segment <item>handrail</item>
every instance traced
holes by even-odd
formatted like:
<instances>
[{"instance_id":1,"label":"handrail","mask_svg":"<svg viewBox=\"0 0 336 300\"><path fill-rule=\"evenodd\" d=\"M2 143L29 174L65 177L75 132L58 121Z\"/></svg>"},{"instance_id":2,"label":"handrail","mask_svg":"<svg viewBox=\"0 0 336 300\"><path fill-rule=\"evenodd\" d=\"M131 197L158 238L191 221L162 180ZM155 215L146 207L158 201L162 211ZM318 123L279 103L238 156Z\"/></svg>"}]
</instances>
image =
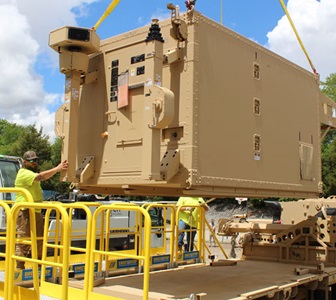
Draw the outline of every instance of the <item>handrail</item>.
<instances>
[{"instance_id":1,"label":"handrail","mask_svg":"<svg viewBox=\"0 0 336 300\"><path fill-rule=\"evenodd\" d=\"M34 201L29 191L23 188L2 188L1 186L0 191L0 192L7 193L22 193L24 195L28 202L30 202L34 203Z\"/></svg>"},{"instance_id":2,"label":"handrail","mask_svg":"<svg viewBox=\"0 0 336 300\"><path fill-rule=\"evenodd\" d=\"M214 237L215 241L219 247L225 258L228 259L228 257L223 247L217 237L215 232L213 231L211 226L207 220L205 218L205 223L207 226L209 230L213 237ZM210 252L208 248L209 247L206 247L208 251L209 252Z\"/></svg>"},{"instance_id":3,"label":"handrail","mask_svg":"<svg viewBox=\"0 0 336 300\"><path fill-rule=\"evenodd\" d=\"M37 299L41 294L66 300L75 293L86 300L93 299L97 294L93 291L94 277L97 260L99 268L105 272L109 258L125 258L138 260L139 272L143 273L143 299L147 300L149 296L149 273L151 265L151 255L158 255L151 252L151 239L154 233L161 232L165 238L167 232L171 234L170 249L170 264L177 262L182 258L177 251L178 224L180 208L173 204L151 202L140 206L134 203L117 202L110 204L76 202L72 203L50 202L35 203L31 202L22 202L14 204L11 210L5 201L0 203L6 212L7 220L7 244L5 258L5 274L4 293L5 299L10 299L14 291L14 271L16 259L30 263L32 267L33 290L31 290L32 299ZM133 251L109 251L108 242L104 242L96 249L96 239L106 240L111 238L111 229L117 228L115 224L110 224L112 210L122 210L131 212L134 217L132 222L128 229L127 234L135 237L135 246ZM43 248L42 259L38 258L37 240L42 238L36 237L36 227L31 225L31 236L26 238L16 238L16 219L19 211L24 208L29 210L31 224L35 224L35 209L45 209L45 224L43 239ZM85 264L84 273L84 283L83 290L75 291L68 286L70 259L71 250L85 253L83 260ZM82 248L71 246L71 238L75 236L72 224L73 209L79 209L84 211L86 215L86 234L79 233L80 237L86 240L86 246ZM205 218L205 213L199 204L186 206L196 207L199 216L196 229L191 229L199 234L197 241L198 257L202 262L206 261L204 255L206 246L204 228L209 225ZM15 255L15 246L17 242L30 245L32 250L32 258L24 257ZM149 211L153 208L163 209L162 214L164 223L160 226L152 226ZM53 284L50 280L46 280L48 270L46 266L51 266L54 280L60 277L62 285L58 284L52 288ZM56 211L55 226L50 231L51 213ZM13 188L6 191L27 193L27 198L32 197L27 191ZM47 257L47 253L50 248L54 248L54 259ZM170 213L172 228L168 229L165 221L169 217L168 212ZM164 254L168 248L164 237L163 243ZM39 280L38 264L42 265L41 276ZM91 206L95 206L95 213L92 212ZM97 226L100 221L100 233ZM160 243L156 249L162 248Z\"/></svg>"},{"instance_id":4,"label":"handrail","mask_svg":"<svg viewBox=\"0 0 336 300\"><path fill-rule=\"evenodd\" d=\"M31 203L34 202L32 196L28 190L21 188L8 188L0 187L0 192L7 193L19 193L23 194L27 201ZM8 282L8 279L12 277L9 275L10 265L10 259L8 259L8 250L10 243L13 239L8 239L7 246L6 244L5 263L5 267L7 271L5 274L5 282ZM13 218L10 218L11 214L11 211L9 207L5 209L7 219L6 234L7 238L10 231L10 230L16 222L11 219ZM5 299L9 299L8 296L12 293L13 283L9 289L9 284L5 284L4 291ZM10 273L13 274L13 272Z\"/></svg>"},{"instance_id":5,"label":"handrail","mask_svg":"<svg viewBox=\"0 0 336 300\"><path fill-rule=\"evenodd\" d=\"M121 210L134 211L144 216L144 237L145 250L144 255L136 255L130 254L124 255L130 258L143 260L143 264L144 268L143 272L144 276L143 285L143 299L148 300L149 286L150 257L150 244L151 224L151 220L149 215L147 211L143 208L133 204L127 203L115 203L108 205L102 205L97 208L93 215L92 224L92 230L91 234L94 241L96 238L96 230L98 216L103 212L109 214L111 210L115 210L116 209ZM95 254L103 255L108 256L125 256L115 251L111 252L107 250L104 251L100 250L96 250L94 243L91 243L89 252L92 254L90 259L89 266L89 271L84 275L86 276L84 280L85 284L88 284L88 290L89 294L93 291L94 277L93 279L94 269L94 260ZM141 221L140 224L138 223L139 232L134 232L134 234L139 235L141 234Z\"/></svg>"},{"instance_id":6,"label":"handrail","mask_svg":"<svg viewBox=\"0 0 336 300\"><path fill-rule=\"evenodd\" d=\"M146 203L141 206L146 209L148 211L153 207L164 208L165 210L165 215L167 212L167 208L171 208L170 219L171 224L175 224L176 214L176 205L174 204L167 204L152 202L154 203ZM175 232L174 228L168 231L166 227L167 222L164 222L163 227L164 231L162 232L165 234L169 232L170 232L171 235L170 240L171 240L170 245L170 263L172 263L173 262L174 254L175 243L173 241L175 240L175 236L176 232ZM166 238L164 242L166 246Z\"/></svg>"},{"instance_id":7,"label":"handrail","mask_svg":"<svg viewBox=\"0 0 336 300\"><path fill-rule=\"evenodd\" d=\"M197 250L198 248L201 253L201 258L202 256L204 261L204 254L203 256L204 250L205 236L200 234L203 230L204 226L205 213L203 209L202 210L200 204L189 204L187 205L182 205L177 207L176 214L175 225L177 233L176 234L174 243L178 246L178 239L179 233L184 231L185 232L189 231L191 235L193 231L195 231L199 233L199 237L197 240L198 241L197 246ZM199 217L196 225L195 229L189 228L191 229L185 230L179 230L179 226L178 225L179 221L179 217L180 211L182 207L192 207L198 210ZM178 257L178 249L176 249L176 257Z\"/></svg>"},{"instance_id":8,"label":"handrail","mask_svg":"<svg viewBox=\"0 0 336 300\"><path fill-rule=\"evenodd\" d=\"M84 203L78 202L74 202L76 203L67 204L63 204L64 209L69 209L69 220L70 228L72 228L72 210L75 209L81 209L85 211L86 215L87 226L86 229L86 248L82 250L77 247L72 247L71 244L71 240L69 246L71 251L72 250L76 250L77 251L86 253L85 260L85 265L89 266L90 260L90 256L91 252L87 253L87 249L91 249L91 244L95 244L95 242L93 242L91 233L92 229L92 215L91 211L88 206ZM84 294L88 296L88 286L84 284ZM88 276L89 268L85 268L84 272L84 276ZM101 205L96 203L96 205L91 205L93 206L97 206Z\"/></svg>"},{"instance_id":9,"label":"handrail","mask_svg":"<svg viewBox=\"0 0 336 300\"><path fill-rule=\"evenodd\" d=\"M21 202L14 204L11 210L11 220L8 224L8 233L10 238L8 238L8 248L6 248L6 260L9 260L5 276L5 299L11 299L9 296L13 294L14 278L13 276L14 272L14 262L18 259L25 261L29 261L33 263L33 286L35 291L39 294L39 288L38 263L42 264L41 278L45 278L46 268L45 270L46 251L43 251L42 260L37 259L37 249L36 226L30 226L31 230L30 242L27 237L26 243L31 244L32 252L32 258L21 257L14 254L15 248L15 244L19 239L22 244L22 240L15 237L16 233L15 222L18 212L22 209L29 209L30 217L30 224L35 224L35 216L34 209L57 209L62 217L62 231L63 251L65 254L61 263L48 262L48 265L55 266L61 269L62 278L63 282L62 287L62 300L68 300L68 275L70 247L70 230L68 214L62 204L48 203L41 203Z\"/></svg>"},{"instance_id":10,"label":"handrail","mask_svg":"<svg viewBox=\"0 0 336 300\"><path fill-rule=\"evenodd\" d=\"M8 201L2 200L4 201L0 201L0 207L2 207L5 213L7 223L7 225L9 221L10 223L10 218L7 217L10 216L10 207L8 203ZM7 232L8 228L6 225L6 228L4 232L0 235L0 241L3 241L5 243L7 239ZM1 252L0 253L0 257L1 257L5 258L6 254ZM6 259L5 264L7 266L8 261ZM4 234L4 237L1 235Z\"/></svg>"}]
</instances>

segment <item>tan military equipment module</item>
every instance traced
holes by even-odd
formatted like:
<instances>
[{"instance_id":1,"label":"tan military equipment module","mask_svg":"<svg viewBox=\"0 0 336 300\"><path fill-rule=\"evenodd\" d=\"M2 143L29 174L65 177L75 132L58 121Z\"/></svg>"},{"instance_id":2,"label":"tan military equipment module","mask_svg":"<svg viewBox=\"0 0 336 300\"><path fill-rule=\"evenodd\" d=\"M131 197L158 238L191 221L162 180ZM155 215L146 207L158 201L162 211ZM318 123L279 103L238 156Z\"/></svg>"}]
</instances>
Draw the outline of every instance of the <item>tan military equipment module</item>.
<instances>
[{"instance_id":1,"label":"tan military equipment module","mask_svg":"<svg viewBox=\"0 0 336 300\"><path fill-rule=\"evenodd\" d=\"M69 170L61 175L63 180L77 183L77 187L84 193L151 195L243 196L250 197L317 197L321 191L321 139L330 127L335 127L335 104L320 92L318 77L270 51L192 10L180 15L176 7L171 6L172 14L171 19L161 21L153 20L152 24L102 41L92 29L66 27L50 32L50 46L60 53L60 70L66 75L65 102L58 110L56 120L56 134L63 139L62 159L68 159L70 164Z\"/></svg>"}]
</instances>

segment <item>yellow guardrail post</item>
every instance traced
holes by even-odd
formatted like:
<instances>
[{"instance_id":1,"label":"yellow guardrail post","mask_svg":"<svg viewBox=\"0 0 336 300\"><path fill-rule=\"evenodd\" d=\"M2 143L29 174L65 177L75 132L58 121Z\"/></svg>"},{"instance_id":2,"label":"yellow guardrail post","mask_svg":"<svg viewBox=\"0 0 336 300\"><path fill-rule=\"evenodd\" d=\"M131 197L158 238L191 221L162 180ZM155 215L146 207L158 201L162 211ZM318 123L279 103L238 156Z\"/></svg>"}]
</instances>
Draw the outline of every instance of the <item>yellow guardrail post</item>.
<instances>
[{"instance_id":1,"label":"yellow guardrail post","mask_svg":"<svg viewBox=\"0 0 336 300\"><path fill-rule=\"evenodd\" d=\"M177 206L176 213L175 223L174 225L176 233L175 235L175 239L173 241L174 245L176 245L175 254L175 260L178 261L178 237L180 233L179 226L179 218L180 210L182 206L178 207Z\"/></svg>"},{"instance_id":2,"label":"yellow guardrail post","mask_svg":"<svg viewBox=\"0 0 336 300\"><path fill-rule=\"evenodd\" d=\"M142 208L141 208L140 212L141 211L145 218L145 250L144 277L144 285L143 289L144 291L144 295L143 299L146 300L148 299L149 287L149 281L150 261L150 244L151 224L151 219L147 211Z\"/></svg>"},{"instance_id":3,"label":"yellow guardrail post","mask_svg":"<svg viewBox=\"0 0 336 300\"><path fill-rule=\"evenodd\" d=\"M11 213L8 232L8 244L6 250L6 259L8 259L8 268L6 269L5 282L5 299L11 299L13 294L14 282L14 261L19 260L28 261L33 263L32 272L33 270L33 290L37 299L40 299L40 292L38 268L38 263L42 265L41 276L41 287L46 275L45 264L52 266L55 266L62 269L61 275L63 280L61 290L61 300L68 300L68 275L70 247L69 235L70 235L68 214L61 204L49 203L43 203L21 202L14 205L11 210ZM62 244L63 254L62 262L58 263L46 261L46 248L51 245L44 241L44 247L41 260L38 259L37 254L37 246L36 227L31 225L35 223L35 209L57 209L60 213L62 217ZM20 239L16 238L16 234L15 221L18 213L22 208L30 210L31 233L31 237L25 241L21 238ZM32 249L32 258L23 257L15 255L15 243L21 242L30 244Z\"/></svg>"},{"instance_id":4,"label":"yellow guardrail post","mask_svg":"<svg viewBox=\"0 0 336 300\"><path fill-rule=\"evenodd\" d=\"M105 225L105 215L103 211L101 211L101 218L100 229L99 236L100 234L99 243L99 250L104 250L106 245L104 238L105 234L104 229L105 231L104 223ZM103 257L101 256L99 256L98 265L101 269L103 261Z\"/></svg>"},{"instance_id":5,"label":"yellow guardrail post","mask_svg":"<svg viewBox=\"0 0 336 300\"><path fill-rule=\"evenodd\" d=\"M212 229L212 228L207 220L205 218L205 223L207 226L210 232L210 234L212 234L214 238L216 243L219 247L225 258L228 259L228 257L225 250L224 249L221 244L217 237L215 232ZM207 246L207 250L210 252L208 248Z\"/></svg>"},{"instance_id":6,"label":"yellow guardrail post","mask_svg":"<svg viewBox=\"0 0 336 300\"><path fill-rule=\"evenodd\" d=\"M5 267L6 269L5 276L4 293L5 299L10 299L9 296L13 294L13 285L14 277L13 279L14 269L11 273L10 271L12 266L11 263L13 264L12 260L9 255L8 255L10 251L7 249L13 250L13 247L11 247L11 243L13 243L15 239L7 239L6 252L6 260ZM14 188L1 188L0 191L6 193L20 193L24 195L27 200L27 202L33 203L34 201L31 195L26 189L20 188L16 188L12 187ZM15 230L13 235L9 235L16 229L16 223L14 218L14 221L11 217L11 210L10 212L6 213L7 219L6 237L11 236L15 237Z\"/></svg>"},{"instance_id":7,"label":"yellow guardrail post","mask_svg":"<svg viewBox=\"0 0 336 300\"><path fill-rule=\"evenodd\" d=\"M12 187L14 188L0 188L0 192L5 193L20 193L24 195L27 200L27 202L31 202L33 203L34 201L29 191L25 189L21 188L16 188Z\"/></svg>"},{"instance_id":8,"label":"yellow guardrail post","mask_svg":"<svg viewBox=\"0 0 336 300\"><path fill-rule=\"evenodd\" d=\"M54 238L54 244L56 245L60 244L61 239L62 241L62 236L59 235L59 232L61 232L61 218L59 210L55 210L55 224L56 222L54 236L51 237L51 239ZM59 257L57 248L54 248L53 259L54 262L58 262L62 260L62 256ZM47 210L45 214L45 221L44 219L45 224L49 224L50 222L50 214L53 210ZM44 241L49 241L50 238L49 233L50 235L49 227L48 230L44 230L44 238L43 236ZM54 265L51 273L56 274L57 269ZM44 247L45 250L48 247ZM43 256L44 258L44 253Z\"/></svg>"},{"instance_id":9,"label":"yellow guardrail post","mask_svg":"<svg viewBox=\"0 0 336 300\"><path fill-rule=\"evenodd\" d=\"M69 204L65 204L60 202L44 202L45 206L47 209L45 216L45 223L50 225L52 221L55 221L55 226L44 231L44 245L42 257L42 274L40 290L41 294L53 297L59 299L73 299L73 297L77 297L81 299L87 299L87 290L76 290L69 288L68 284L70 265L70 255L71 251L81 252L85 253L85 265L88 266L91 254L88 250L92 241L91 237L92 215L89 206L82 202L78 202ZM86 217L86 226L82 229L78 230L71 225L73 225L72 218L74 209L84 210ZM44 278L46 278L44 264L52 267L54 276L62 281L61 285L57 282L44 281ZM77 247L71 245L71 238L75 239L79 237L85 239L86 243L86 247ZM54 248L54 253L53 262L47 256L47 248ZM51 209L56 212L56 220L50 220ZM88 268L84 268L84 273L88 272ZM62 270L61 274L57 271L60 269Z\"/></svg>"},{"instance_id":10,"label":"yellow guardrail post","mask_svg":"<svg viewBox=\"0 0 336 300\"><path fill-rule=\"evenodd\" d=\"M75 209L80 209L85 211L86 215L87 227L85 228L86 232L86 247L85 249L81 249L77 247L72 247L70 243L70 249L85 253L85 265L88 266L90 262L91 258L92 252L86 250L91 249L91 244L95 245L95 241L92 240L92 234L91 236L92 226L92 215L91 211L88 206L87 203L81 203L75 202L77 203L68 204L64 204L64 207L69 209L69 216L71 216L69 219L69 224L72 224L72 210ZM84 294L87 300L88 294L88 285L84 285ZM84 277L88 277L89 268L87 267L86 267L84 271ZM96 203L91 206L98 206L101 204Z\"/></svg>"},{"instance_id":11,"label":"yellow guardrail post","mask_svg":"<svg viewBox=\"0 0 336 300\"><path fill-rule=\"evenodd\" d=\"M160 227L163 229L164 239L164 250L166 251L167 246L166 239L166 234L169 233L171 234L170 239L170 263L174 262L173 261L174 254L175 244L173 241L175 240L175 232L174 228L176 213L175 208L176 210L176 205L171 204L167 204L152 202L154 203L146 203L141 206L146 209L149 212L150 209L154 207L158 208L162 208L164 213L163 216L163 220L164 222L162 226L158 226L157 226L160 231ZM167 229L167 209L169 208L171 209L170 216L170 221L172 225L169 231ZM155 232L153 233L157 233L159 232Z\"/></svg>"},{"instance_id":12,"label":"yellow guardrail post","mask_svg":"<svg viewBox=\"0 0 336 300\"><path fill-rule=\"evenodd\" d=\"M3 241L5 245L7 239L8 223L12 220L9 218L10 214L10 208L8 202L4 200L5 201L0 201L0 207L2 207L5 213L6 221L7 225L5 230L3 234L3 235L0 236L0 241ZM0 252L0 257L6 258L6 253L4 252ZM7 266L8 261L6 259L5 263Z\"/></svg>"},{"instance_id":13,"label":"yellow guardrail post","mask_svg":"<svg viewBox=\"0 0 336 300\"><path fill-rule=\"evenodd\" d=\"M205 247L206 243L205 232L205 225L204 227L205 221L205 211L199 206L195 208L198 210L199 217L198 220L198 225L197 227L199 238L197 239L198 241L197 247L199 251L201 260L203 262L205 262Z\"/></svg>"},{"instance_id":14,"label":"yellow guardrail post","mask_svg":"<svg viewBox=\"0 0 336 300\"><path fill-rule=\"evenodd\" d=\"M178 262L179 258L178 253L178 238L179 234L183 231L187 233L189 231L190 236L191 236L194 231L198 232L197 244L197 248L201 257L203 262L205 261L204 255L205 241L205 232L204 227L205 213L199 204L192 205L188 204L190 205L185 205L177 207L176 214L176 220L175 225L176 233L174 242L177 247L176 248L175 254L175 258ZM179 230L179 219L180 209L183 207L194 207L194 209L197 209L199 216L197 223L197 228L195 229L191 228L187 230ZM191 241L193 239L190 237Z\"/></svg>"},{"instance_id":15,"label":"yellow guardrail post","mask_svg":"<svg viewBox=\"0 0 336 300\"><path fill-rule=\"evenodd\" d=\"M50 244L47 237L44 244L44 250L42 256L42 261L41 284L41 291L45 281L44 281L46 269L44 264L61 269L62 286L61 287L61 300L69 300L68 289L69 270L70 258L70 228L71 228L68 214L62 203L43 203L40 208L54 209L60 213L61 219L61 224L60 228L61 234L60 245ZM62 254L61 260L56 262L46 261L47 253L46 249L49 247L53 247L56 249L60 249ZM48 294L48 289L44 288L43 292ZM46 234L46 232L43 233Z\"/></svg>"},{"instance_id":16,"label":"yellow guardrail post","mask_svg":"<svg viewBox=\"0 0 336 300\"><path fill-rule=\"evenodd\" d=\"M8 242L6 242L8 237L8 228L9 224L11 221L10 214L11 216L10 208L6 201L0 201L0 205L3 209L5 213L6 223L6 227L5 231L1 237L0 236L0 241L4 242L3 243L8 245ZM5 259L5 270L8 270L9 264L9 259L7 259L6 251L0 253L0 256ZM3 291L5 299L9 299L6 297L7 288L5 282L6 284L6 279L4 282L4 289Z\"/></svg>"},{"instance_id":17,"label":"yellow guardrail post","mask_svg":"<svg viewBox=\"0 0 336 300\"><path fill-rule=\"evenodd\" d=\"M98 250L95 249L95 243L91 243L89 251L91 253L89 265L87 274L85 272L84 284L89 286L87 287L88 293L88 299L94 299L95 295L93 295L94 279L95 257L96 255L113 256L123 257L127 258L131 258L143 261L144 270L143 271L144 276L143 283L143 299L148 300L149 286L150 257L150 246L151 224L151 219L148 213L145 209L134 204L128 203L115 203L108 205L102 205L98 207L94 213L92 218L91 237L95 242L97 234L96 232L98 216L104 211L108 216L111 210L120 210L133 211L137 214L143 215L144 219L144 249L145 247L144 255L124 253L120 253L120 251L108 251L108 249L104 251L100 249ZM138 228L137 232L134 232L135 236L141 236L142 228ZM140 219L140 226L142 223L142 218L138 218Z\"/></svg>"},{"instance_id":18,"label":"yellow guardrail post","mask_svg":"<svg viewBox=\"0 0 336 300\"><path fill-rule=\"evenodd\" d=\"M171 208L170 223L170 235L171 233L170 240L170 249L171 259L171 263L173 262L175 245L174 240L175 242L175 236L176 232L174 228L175 221L176 217L176 205L169 205L167 206ZM165 214L166 216L167 212L165 209ZM167 222L165 222L165 227L167 224Z\"/></svg>"}]
</instances>

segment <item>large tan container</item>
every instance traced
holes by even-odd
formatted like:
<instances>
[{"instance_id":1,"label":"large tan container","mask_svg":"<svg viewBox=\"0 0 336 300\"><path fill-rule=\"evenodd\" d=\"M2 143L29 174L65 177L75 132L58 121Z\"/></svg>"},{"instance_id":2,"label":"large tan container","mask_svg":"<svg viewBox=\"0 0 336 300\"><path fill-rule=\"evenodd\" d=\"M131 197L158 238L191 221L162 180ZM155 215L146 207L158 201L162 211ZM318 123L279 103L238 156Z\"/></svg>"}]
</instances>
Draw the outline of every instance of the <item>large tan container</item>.
<instances>
[{"instance_id":1,"label":"large tan container","mask_svg":"<svg viewBox=\"0 0 336 300\"><path fill-rule=\"evenodd\" d=\"M82 192L91 193L150 195L178 195L267 197L271 196L292 197L315 197L321 192L320 133L322 128L335 127L334 104L320 92L318 78L313 74L307 71L196 12L192 11L170 19L148 26L102 41L99 52L89 47L74 51L57 40L64 28L51 33L49 45L61 52L61 71L66 74L65 104L58 111L56 122L56 133L64 139L63 159L69 159L71 167L63 179L75 182ZM82 66L74 69L69 61L69 56L80 61L87 56L87 48L91 49L87 71Z\"/></svg>"}]
</instances>

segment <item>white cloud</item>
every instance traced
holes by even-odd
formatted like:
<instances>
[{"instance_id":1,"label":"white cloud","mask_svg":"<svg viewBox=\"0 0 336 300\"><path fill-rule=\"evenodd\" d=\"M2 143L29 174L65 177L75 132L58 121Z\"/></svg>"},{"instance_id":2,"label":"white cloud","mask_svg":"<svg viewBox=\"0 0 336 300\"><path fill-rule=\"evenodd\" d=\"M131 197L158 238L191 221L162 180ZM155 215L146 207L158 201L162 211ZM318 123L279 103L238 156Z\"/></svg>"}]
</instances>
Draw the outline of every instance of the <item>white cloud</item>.
<instances>
[{"instance_id":1,"label":"white cloud","mask_svg":"<svg viewBox=\"0 0 336 300\"><path fill-rule=\"evenodd\" d=\"M321 2L314 0L288 0L288 10L308 55L317 71L321 76L321 80L323 80L332 73L336 73L336 62L333 57L336 50L336 9L335 0L321 0ZM294 33L286 16L284 16L279 21L276 27L267 35L268 39L268 48L273 51L310 71L312 70L304 53Z\"/></svg>"},{"instance_id":2,"label":"white cloud","mask_svg":"<svg viewBox=\"0 0 336 300\"><path fill-rule=\"evenodd\" d=\"M33 74L32 67L38 52L38 43L33 39L29 33L29 25L26 18L20 14L15 6L11 5L2 5L0 11L0 18L1 22L0 31L1 38L0 43L0 72L1 76L0 87L0 98L2 111L2 115L7 116L14 112L23 112L27 113L36 103L36 99L43 97L43 90L38 77ZM4 24L11 24L11 26L4 26Z\"/></svg>"},{"instance_id":3,"label":"white cloud","mask_svg":"<svg viewBox=\"0 0 336 300\"><path fill-rule=\"evenodd\" d=\"M60 96L47 94L44 89L42 76L37 74L34 68L36 61L42 58L44 63L50 64L50 70L56 66L58 57L49 49L48 44L49 32L64 25L76 25L76 16L73 9L76 9L77 15L85 13L85 5L93 2L96 0L65 0L61 1L47 0L0 0L0 79L0 105L1 109L0 114L0 118L23 125L34 124L39 127L42 126L45 134L48 134L53 140L54 114L48 108L53 98L53 104L59 102ZM51 61L49 55L55 55Z\"/></svg>"},{"instance_id":4,"label":"white cloud","mask_svg":"<svg viewBox=\"0 0 336 300\"><path fill-rule=\"evenodd\" d=\"M19 112L13 113L8 121L15 123L19 125L24 125L35 124L37 129L43 128L43 133L49 136L52 143L55 137L54 127L55 117L55 112L49 110L47 107L51 104L56 107L58 107L62 104L63 94L46 94L41 105L38 105L31 109L29 114L23 114Z\"/></svg>"}]
</instances>

